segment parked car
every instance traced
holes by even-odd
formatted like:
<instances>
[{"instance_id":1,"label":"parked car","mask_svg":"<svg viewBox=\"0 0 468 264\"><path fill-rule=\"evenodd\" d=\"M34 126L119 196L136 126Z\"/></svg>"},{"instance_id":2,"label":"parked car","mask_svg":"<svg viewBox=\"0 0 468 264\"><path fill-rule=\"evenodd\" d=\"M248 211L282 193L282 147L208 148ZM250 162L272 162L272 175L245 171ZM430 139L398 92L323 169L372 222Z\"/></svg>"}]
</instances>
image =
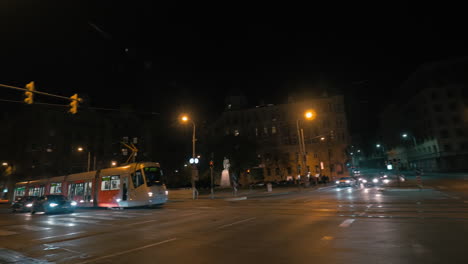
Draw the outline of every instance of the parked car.
<instances>
[{"instance_id":1,"label":"parked car","mask_svg":"<svg viewBox=\"0 0 468 264\"><path fill-rule=\"evenodd\" d=\"M338 188L339 187L351 187L356 185L356 180L354 178L350 177L341 177L340 179L335 182Z\"/></svg>"},{"instance_id":2,"label":"parked car","mask_svg":"<svg viewBox=\"0 0 468 264\"><path fill-rule=\"evenodd\" d=\"M74 201L70 201L63 195L46 195L40 197L34 201L31 207L31 214L35 214L36 212L53 213L66 212L73 213L76 207L77 203Z\"/></svg>"},{"instance_id":3,"label":"parked car","mask_svg":"<svg viewBox=\"0 0 468 264\"><path fill-rule=\"evenodd\" d=\"M33 202L38 198L35 196L26 196L22 197L18 197L12 204L11 208L12 212L26 212L30 211L31 206L32 208Z\"/></svg>"}]
</instances>

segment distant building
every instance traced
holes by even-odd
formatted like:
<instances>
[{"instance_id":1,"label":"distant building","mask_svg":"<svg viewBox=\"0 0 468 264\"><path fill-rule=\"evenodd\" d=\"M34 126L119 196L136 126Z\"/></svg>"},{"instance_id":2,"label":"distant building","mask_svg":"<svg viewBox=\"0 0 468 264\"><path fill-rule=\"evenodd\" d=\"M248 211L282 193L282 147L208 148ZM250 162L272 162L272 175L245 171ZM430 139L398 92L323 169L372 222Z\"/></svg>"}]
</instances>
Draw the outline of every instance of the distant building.
<instances>
[{"instance_id":1,"label":"distant building","mask_svg":"<svg viewBox=\"0 0 468 264\"><path fill-rule=\"evenodd\" d=\"M219 134L239 136L245 136L257 143L258 166L254 169L260 170L260 174L256 176L255 181L278 181L290 179L296 179L298 175L314 175L320 173L328 176L339 177L346 173L346 165L347 159L346 150L349 140L349 136L344 106L343 95L324 96L297 102L290 100L285 104L274 105L270 104L263 104L253 108L241 108L227 107L211 130L211 134ZM306 153L306 168L301 168L297 125L298 119L300 128L304 130L304 138ZM314 109L317 114L316 119L309 121L305 120L304 113L308 109Z\"/></svg>"},{"instance_id":2,"label":"distant building","mask_svg":"<svg viewBox=\"0 0 468 264\"><path fill-rule=\"evenodd\" d=\"M388 107L381 116L383 142L387 147L389 159L400 159L400 168L405 169L421 168L426 171L466 171L468 167L468 80L467 76L468 59L447 61L424 66L411 76L402 86L401 100ZM406 138L402 135L406 133Z\"/></svg>"}]
</instances>

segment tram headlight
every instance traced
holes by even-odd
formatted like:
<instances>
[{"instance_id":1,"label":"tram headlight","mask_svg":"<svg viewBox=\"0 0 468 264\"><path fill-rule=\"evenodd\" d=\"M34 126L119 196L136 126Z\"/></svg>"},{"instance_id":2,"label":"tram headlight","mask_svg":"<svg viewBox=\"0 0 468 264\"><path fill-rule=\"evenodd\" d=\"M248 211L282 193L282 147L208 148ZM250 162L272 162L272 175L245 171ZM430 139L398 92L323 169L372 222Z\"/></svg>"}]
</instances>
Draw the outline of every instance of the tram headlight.
<instances>
[{"instance_id":1,"label":"tram headlight","mask_svg":"<svg viewBox=\"0 0 468 264\"><path fill-rule=\"evenodd\" d=\"M49 206L51 207L55 207L59 205L56 203L50 203Z\"/></svg>"},{"instance_id":2,"label":"tram headlight","mask_svg":"<svg viewBox=\"0 0 468 264\"><path fill-rule=\"evenodd\" d=\"M165 195L169 195L167 194L169 193L167 189L165 192Z\"/></svg>"},{"instance_id":3,"label":"tram headlight","mask_svg":"<svg viewBox=\"0 0 468 264\"><path fill-rule=\"evenodd\" d=\"M27 205L26 203L26 207L32 207L33 204L32 203L28 203Z\"/></svg>"},{"instance_id":4,"label":"tram headlight","mask_svg":"<svg viewBox=\"0 0 468 264\"><path fill-rule=\"evenodd\" d=\"M378 179L373 179L373 183L378 183Z\"/></svg>"},{"instance_id":5,"label":"tram headlight","mask_svg":"<svg viewBox=\"0 0 468 264\"><path fill-rule=\"evenodd\" d=\"M153 196L153 192L148 192L148 196L151 197Z\"/></svg>"},{"instance_id":6,"label":"tram headlight","mask_svg":"<svg viewBox=\"0 0 468 264\"><path fill-rule=\"evenodd\" d=\"M77 204L77 202L76 201L72 201L71 204L72 206L76 206Z\"/></svg>"}]
</instances>

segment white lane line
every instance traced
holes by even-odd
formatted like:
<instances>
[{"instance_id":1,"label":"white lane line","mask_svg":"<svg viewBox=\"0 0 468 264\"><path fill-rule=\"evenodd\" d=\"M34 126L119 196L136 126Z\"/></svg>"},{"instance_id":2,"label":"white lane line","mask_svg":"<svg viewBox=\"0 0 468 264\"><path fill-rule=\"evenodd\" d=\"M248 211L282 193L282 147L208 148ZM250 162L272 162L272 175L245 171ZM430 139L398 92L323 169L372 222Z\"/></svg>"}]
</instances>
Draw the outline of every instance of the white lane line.
<instances>
[{"instance_id":1,"label":"white lane line","mask_svg":"<svg viewBox=\"0 0 468 264\"><path fill-rule=\"evenodd\" d=\"M29 225L16 225L14 226L10 226L13 228L19 228L24 229L30 231L40 231L52 229L48 227L44 227Z\"/></svg>"},{"instance_id":2,"label":"white lane line","mask_svg":"<svg viewBox=\"0 0 468 264\"><path fill-rule=\"evenodd\" d=\"M356 219L348 219L344 221L338 226L341 227L347 227L351 225L355 220Z\"/></svg>"},{"instance_id":3,"label":"white lane line","mask_svg":"<svg viewBox=\"0 0 468 264\"><path fill-rule=\"evenodd\" d=\"M218 227L218 229L220 229L231 226L237 224L249 221L257 218L255 217L251 217L253 218L250 218L242 220L232 223L228 224Z\"/></svg>"},{"instance_id":4,"label":"white lane line","mask_svg":"<svg viewBox=\"0 0 468 264\"><path fill-rule=\"evenodd\" d=\"M150 220L148 221L138 222L125 225L125 226L129 226L143 224L151 222L159 221L157 220Z\"/></svg>"},{"instance_id":5,"label":"white lane line","mask_svg":"<svg viewBox=\"0 0 468 264\"><path fill-rule=\"evenodd\" d=\"M78 215L75 217L84 218L90 218L102 220L116 220L116 218L102 216L98 216L84 215Z\"/></svg>"},{"instance_id":6,"label":"white lane line","mask_svg":"<svg viewBox=\"0 0 468 264\"><path fill-rule=\"evenodd\" d=\"M99 260L100 260L117 256L140 250L143 249L159 245L170 242L176 240L177 240L177 238L174 238L170 239L155 243L144 246L137 248L132 249L124 251L118 253L100 257L82 262L76 263L77 264L82 264L95 262Z\"/></svg>"},{"instance_id":7,"label":"white lane line","mask_svg":"<svg viewBox=\"0 0 468 264\"><path fill-rule=\"evenodd\" d=\"M84 219L68 218L61 218L59 219L54 219L57 221L67 222L67 221L72 222L83 223L98 224L101 222L99 221L90 220Z\"/></svg>"},{"instance_id":8,"label":"white lane line","mask_svg":"<svg viewBox=\"0 0 468 264\"><path fill-rule=\"evenodd\" d=\"M5 230L0 230L0 236L5 236L17 234L19 233L11 231Z\"/></svg>"},{"instance_id":9,"label":"white lane line","mask_svg":"<svg viewBox=\"0 0 468 264\"><path fill-rule=\"evenodd\" d=\"M51 236L41 238L37 239L33 239L36 240L44 240L54 238L66 236L69 236L78 234L82 233L86 233L86 231L81 231L77 232L74 232L61 235Z\"/></svg>"}]
</instances>

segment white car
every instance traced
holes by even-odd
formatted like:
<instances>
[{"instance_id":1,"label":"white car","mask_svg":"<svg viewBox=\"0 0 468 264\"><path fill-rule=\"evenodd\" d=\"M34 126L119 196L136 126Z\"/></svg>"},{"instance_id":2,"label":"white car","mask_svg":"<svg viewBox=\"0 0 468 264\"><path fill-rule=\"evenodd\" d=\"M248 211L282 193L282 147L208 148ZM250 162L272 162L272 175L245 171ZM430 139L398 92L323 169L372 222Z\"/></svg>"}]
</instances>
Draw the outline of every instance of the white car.
<instances>
[{"instance_id":1,"label":"white car","mask_svg":"<svg viewBox=\"0 0 468 264\"><path fill-rule=\"evenodd\" d=\"M335 182L338 188L339 187L351 187L356 185L356 180L354 178L350 177L343 177L341 178Z\"/></svg>"}]
</instances>

